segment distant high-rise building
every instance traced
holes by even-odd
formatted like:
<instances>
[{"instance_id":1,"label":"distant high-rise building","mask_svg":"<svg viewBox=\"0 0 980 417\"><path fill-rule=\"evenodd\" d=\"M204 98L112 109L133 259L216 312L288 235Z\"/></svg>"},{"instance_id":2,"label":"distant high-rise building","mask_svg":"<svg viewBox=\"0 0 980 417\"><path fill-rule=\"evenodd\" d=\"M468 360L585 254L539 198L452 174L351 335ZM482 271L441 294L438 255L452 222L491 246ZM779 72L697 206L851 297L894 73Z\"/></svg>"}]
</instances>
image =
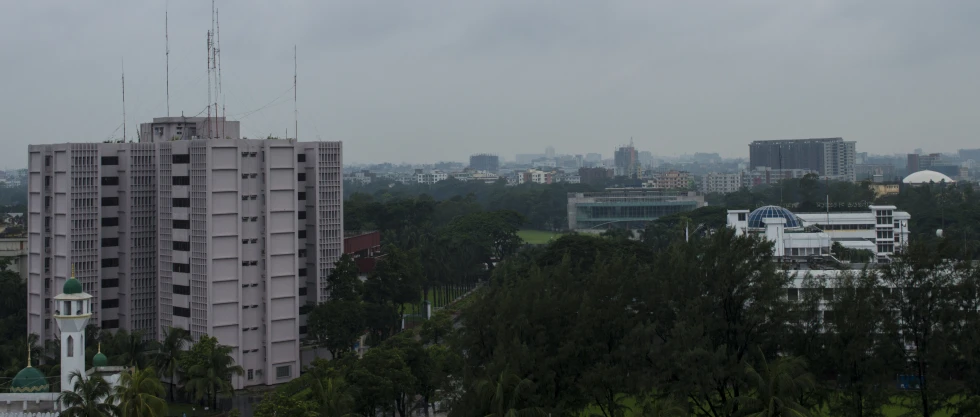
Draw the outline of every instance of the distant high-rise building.
<instances>
[{"instance_id":1,"label":"distant high-rise building","mask_svg":"<svg viewBox=\"0 0 980 417\"><path fill-rule=\"evenodd\" d=\"M943 155L936 153L926 155L915 153L913 154L907 154L907 171L909 174L920 171L930 169L941 161Z\"/></svg>"},{"instance_id":2,"label":"distant high-rise building","mask_svg":"<svg viewBox=\"0 0 980 417\"><path fill-rule=\"evenodd\" d=\"M625 176L633 178L637 177L640 169L638 154L631 141L630 145L619 147L614 153L614 157L615 175L620 176Z\"/></svg>"},{"instance_id":3,"label":"distant high-rise building","mask_svg":"<svg viewBox=\"0 0 980 417\"><path fill-rule=\"evenodd\" d=\"M470 156L469 164L469 168L476 170L489 172L492 173L497 173L499 169L499 158L497 155L489 154L477 154Z\"/></svg>"},{"instance_id":4,"label":"distant high-rise building","mask_svg":"<svg viewBox=\"0 0 980 417\"><path fill-rule=\"evenodd\" d=\"M605 185L607 180L613 178L613 171L609 169L600 167L586 168L584 167L577 170L580 178L580 183L596 186L601 186Z\"/></svg>"},{"instance_id":5,"label":"distant high-rise building","mask_svg":"<svg viewBox=\"0 0 980 417\"><path fill-rule=\"evenodd\" d=\"M965 161L969 160L973 160L975 162L980 162L980 149L960 149L958 152L960 158Z\"/></svg>"},{"instance_id":6,"label":"distant high-rise building","mask_svg":"<svg viewBox=\"0 0 980 417\"><path fill-rule=\"evenodd\" d=\"M144 332L147 338L159 339L163 328L176 327L187 329L195 340L206 334L231 347L233 359L248 372L232 379L233 387L276 384L298 377L300 369L301 305L326 301L330 294L326 279L342 251L342 158L340 142L300 142L293 140L238 140L236 122L219 121L230 139L190 139L208 137L206 121L178 125L167 117L142 125L140 143L72 143L29 146L29 173L28 236L29 258L28 329L43 341L58 339L52 300L74 269L83 290L93 296L92 323L106 331L121 329ZM221 129L214 129L210 136L222 135Z\"/></svg>"},{"instance_id":7,"label":"distant high-rise building","mask_svg":"<svg viewBox=\"0 0 980 417\"><path fill-rule=\"evenodd\" d=\"M555 151L554 147L550 146L549 145L546 149L545 153L545 157L551 159L551 158L555 158Z\"/></svg>"},{"instance_id":8,"label":"distant high-rise building","mask_svg":"<svg viewBox=\"0 0 980 417\"><path fill-rule=\"evenodd\" d=\"M601 154L597 153L587 153L585 156L585 161L591 163L600 163L602 160Z\"/></svg>"},{"instance_id":9,"label":"distant high-rise building","mask_svg":"<svg viewBox=\"0 0 980 417\"><path fill-rule=\"evenodd\" d=\"M794 170L799 169L817 172L822 176L841 180L854 181L855 175L856 141L845 141L841 138L818 138L814 139L771 140L754 141L750 145L750 169L754 170L758 168L770 168L774 170Z\"/></svg>"}]
</instances>

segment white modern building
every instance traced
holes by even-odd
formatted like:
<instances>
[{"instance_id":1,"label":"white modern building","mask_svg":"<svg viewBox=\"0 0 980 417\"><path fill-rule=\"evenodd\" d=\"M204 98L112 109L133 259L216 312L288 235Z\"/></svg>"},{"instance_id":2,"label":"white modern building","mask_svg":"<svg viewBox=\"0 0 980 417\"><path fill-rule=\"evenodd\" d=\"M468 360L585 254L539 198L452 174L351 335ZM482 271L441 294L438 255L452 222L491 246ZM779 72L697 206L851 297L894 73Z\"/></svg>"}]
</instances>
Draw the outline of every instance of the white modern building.
<instances>
[{"instance_id":1,"label":"white modern building","mask_svg":"<svg viewBox=\"0 0 980 417\"><path fill-rule=\"evenodd\" d=\"M700 190L703 194L716 193L726 194L736 192L742 187L743 176L742 173L716 173L712 172L704 175L702 178Z\"/></svg>"},{"instance_id":2,"label":"white modern building","mask_svg":"<svg viewBox=\"0 0 980 417\"><path fill-rule=\"evenodd\" d=\"M801 213L795 214L784 208L776 206L765 206L752 211L746 210L728 210L727 225L735 229L737 234L759 234L774 243L774 255L778 257L797 257L830 256L833 243L838 243L848 249L868 250L874 253L876 261L886 261L908 243L910 214L896 210L895 206L881 206L871 205L867 211L854 212Z\"/></svg>"},{"instance_id":3,"label":"white modern building","mask_svg":"<svg viewBox=\"0 0 980 417\"><path fill-rule=\"evenodd\" d=\"M29 146L28 217L28 329L43 341L62 337L54 325L59 307L52 291L67 282L72 265L84 292L92 295L91 323L105 330L142 331L149 340L161 337L162 329L173 326L187 329L195 340L204 334L216 337L219 343L233 347L233 359L247 371L233 379L234 388L285 382L299 376L299 347L303 329L298 311L303 304L325 301L328 295L326 279L343 250L341 142L304 142L288 139L250 140L224 137L237 133L237 122L221 122L222 139L193 139L212 129L204 121L182 125L169 119L144 125L140 143L72 143Z\"/></svg>"}]
</instances>

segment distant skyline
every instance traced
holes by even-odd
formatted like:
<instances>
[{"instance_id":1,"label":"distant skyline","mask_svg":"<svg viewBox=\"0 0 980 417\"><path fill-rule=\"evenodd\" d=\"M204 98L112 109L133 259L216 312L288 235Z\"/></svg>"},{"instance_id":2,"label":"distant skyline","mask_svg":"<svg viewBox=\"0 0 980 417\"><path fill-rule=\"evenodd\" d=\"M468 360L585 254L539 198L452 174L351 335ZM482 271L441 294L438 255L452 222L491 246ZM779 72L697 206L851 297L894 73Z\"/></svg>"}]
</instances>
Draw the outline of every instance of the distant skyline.
<instances>
[{"instance_id":1,"label":"distant skyline","mask_svg":"<svg viewBox=\"0 0 980 417\"><path fill-rule=\"evenodd\" d=\"M857 141L857 151L873 153L945 152L980 147L980 58L974 42L980 38L980 1L953 0L936 3L907 0L788 2L773 0L710 3L636 0L608 2L574 0L531 2L508 0L486 2L302 1L280 2L219 0L224 103L229 118L241 120L244 137L293 134L293 45L298 46L298 100L300 140L344 140L344 158L347 163L464 161L473 153L491 152L510 160L518 153L537 153L552 145L559 154L611 153L632 136L638 149L664 155L714 151L725 157L747 157L749 141L764 139L836 137ZM196 115L207 106L205 36L211 25L210 2L185 0L146 2L83 3L59 1L9 3L0 17L0 47L8 58L0 69L0 116L4 130L0 167L25 167L28 144L101 141L122 136L121 67L125 59L127 132L134 141L138 123L166 115L164 11L169 10L171 115Z\"/></svg>"}]
</instances>

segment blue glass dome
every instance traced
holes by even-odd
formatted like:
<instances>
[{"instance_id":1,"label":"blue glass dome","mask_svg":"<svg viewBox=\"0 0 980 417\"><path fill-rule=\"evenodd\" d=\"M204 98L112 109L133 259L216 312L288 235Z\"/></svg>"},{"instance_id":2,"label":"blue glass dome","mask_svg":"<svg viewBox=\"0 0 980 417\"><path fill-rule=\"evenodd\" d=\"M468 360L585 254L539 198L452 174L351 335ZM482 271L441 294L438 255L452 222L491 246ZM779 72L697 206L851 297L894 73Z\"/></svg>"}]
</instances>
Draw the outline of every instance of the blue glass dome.
<instances>
[{"instance_id":1,"label":"blue glass dome","mask_svg":"<svg viewBox=\"0 0 980 417\"><path fill-rule=\"evenodd\" d=\"M786 228L799 228L803 227L803 223L798 217L788 210L782 207L770 205L758 208L750 213L748 217L748 228L764 228L765 224L763 220L769 218L783 218L786 220L785 225Z\"/></svg>"}]
</instances>

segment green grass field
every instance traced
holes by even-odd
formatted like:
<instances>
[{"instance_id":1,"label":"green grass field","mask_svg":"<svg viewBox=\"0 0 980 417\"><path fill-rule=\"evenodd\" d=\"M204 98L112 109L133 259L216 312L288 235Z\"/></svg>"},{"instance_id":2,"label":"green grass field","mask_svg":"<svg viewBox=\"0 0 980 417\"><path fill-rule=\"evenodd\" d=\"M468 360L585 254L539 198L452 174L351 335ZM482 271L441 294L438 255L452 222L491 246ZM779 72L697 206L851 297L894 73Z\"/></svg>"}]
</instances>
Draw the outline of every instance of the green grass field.
<instances>
[{"instance_id":1,"label":"green grass field","mask_svg":"<svg viewBox=\"0 0 980 417\"><path fill-rule=\"evenodd\" d=\"M559 234L554 232L535 230L519 230L518 234L527 244L547 244L552 240L557 238Z\"/></svg>"}]
</instances>

